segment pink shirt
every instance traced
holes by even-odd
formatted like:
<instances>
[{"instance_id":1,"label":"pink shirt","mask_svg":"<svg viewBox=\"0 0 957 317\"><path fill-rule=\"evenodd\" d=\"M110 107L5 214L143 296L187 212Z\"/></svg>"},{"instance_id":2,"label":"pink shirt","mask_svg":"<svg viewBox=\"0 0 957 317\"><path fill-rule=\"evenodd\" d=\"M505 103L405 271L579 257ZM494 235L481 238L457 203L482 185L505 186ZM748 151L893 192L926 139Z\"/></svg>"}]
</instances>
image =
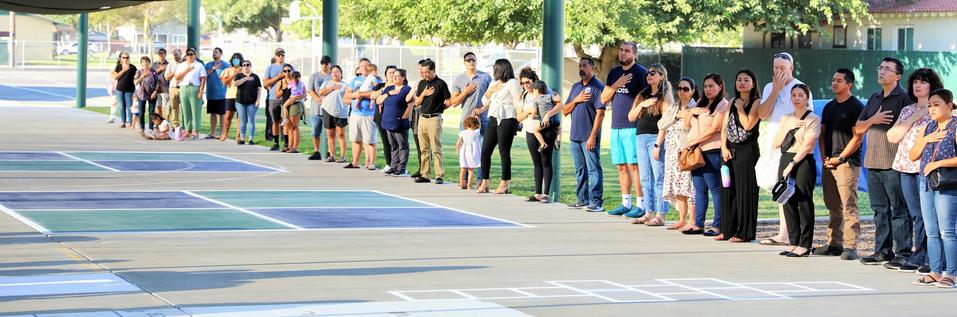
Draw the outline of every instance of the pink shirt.
<instances>
[{"instance_id":1,"label":"pink shirt","mask_svg":"<svg viewBox=\"0 0 957 317\"><path fill-rule=\"evenodd\" d=\"M893 162L892 168L897 171L905 173L916 173L920 172L920 161L911 161L909 158L909 152L916 142L919 134L932 119L929 116L929 114L925 114L922 118L918 119L910 128L898 145L898 149ZM903 108L899 117L898 121L906 120L917 113L918 109L916 103Z\"/></svg>"}]
</instances>

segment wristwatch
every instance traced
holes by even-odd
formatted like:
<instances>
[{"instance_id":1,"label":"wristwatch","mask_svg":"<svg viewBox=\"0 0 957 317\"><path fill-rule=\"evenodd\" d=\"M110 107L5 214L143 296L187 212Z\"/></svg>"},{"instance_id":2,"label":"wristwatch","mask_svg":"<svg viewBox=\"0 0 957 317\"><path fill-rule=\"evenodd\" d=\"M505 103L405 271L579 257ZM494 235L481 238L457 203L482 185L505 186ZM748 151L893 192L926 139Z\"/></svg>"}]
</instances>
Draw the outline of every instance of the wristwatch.
<instances>
[{"instance_id":1,"label":"wristwatch","mask_svg":"<svg viewBox=\"0 0 957 317\"><path fill-rule=\"evenodd\" d=\"M847 162L847 159L841 156L838 157L839 164L843 164L843 163Z\"/></svg>"}]
</instances>

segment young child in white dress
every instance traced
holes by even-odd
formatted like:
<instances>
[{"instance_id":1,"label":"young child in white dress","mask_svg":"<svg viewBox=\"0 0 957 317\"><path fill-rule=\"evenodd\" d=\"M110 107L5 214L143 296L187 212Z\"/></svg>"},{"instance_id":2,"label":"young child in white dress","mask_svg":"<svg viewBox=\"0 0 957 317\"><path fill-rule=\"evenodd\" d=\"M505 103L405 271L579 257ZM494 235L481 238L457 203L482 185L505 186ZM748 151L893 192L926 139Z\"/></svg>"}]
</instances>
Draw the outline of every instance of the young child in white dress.
<instances>
[{"instance_id":1,"label":"young child in white dress","mask_svg":"<svg viewBox=\"0 0 957 317\"><path fill-rule=\"evenodd\" d=\"M481 137L480 130L481 126L478 118L474 116L470 116L465 118L463 125L465 129L460 132L456 147L459 157L460 171L459 182L461 189L465 190L469 189L474 177L474 170L481 167L480 160Z\"/></svg>"}]
</instances>

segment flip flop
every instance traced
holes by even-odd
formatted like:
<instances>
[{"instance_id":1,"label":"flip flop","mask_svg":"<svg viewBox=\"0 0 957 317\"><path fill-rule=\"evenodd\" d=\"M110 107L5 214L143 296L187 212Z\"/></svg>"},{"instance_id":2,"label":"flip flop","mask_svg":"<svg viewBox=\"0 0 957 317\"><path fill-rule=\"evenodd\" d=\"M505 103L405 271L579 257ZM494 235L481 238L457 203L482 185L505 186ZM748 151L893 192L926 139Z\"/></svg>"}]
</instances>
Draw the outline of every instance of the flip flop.
<instances>
[{"instance_id":1,"label":"flip flop","mask_svg":"<svg viewBox=\"0 0 957 317\"><path fill-rule=\"evenodd\" d=\"M768 238L759 242L762 245L787 245L787 243L781 242L776 240L772 238Z\"/></svg>"}]
</instances>

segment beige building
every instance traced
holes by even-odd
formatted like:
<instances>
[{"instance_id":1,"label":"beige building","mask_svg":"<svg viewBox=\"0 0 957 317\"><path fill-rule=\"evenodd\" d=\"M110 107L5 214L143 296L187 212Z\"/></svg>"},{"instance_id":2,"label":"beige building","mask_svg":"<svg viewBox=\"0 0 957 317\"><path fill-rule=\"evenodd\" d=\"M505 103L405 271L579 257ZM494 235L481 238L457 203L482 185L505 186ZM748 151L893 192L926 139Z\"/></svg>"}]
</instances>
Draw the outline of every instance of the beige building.
<instances>
[{"instance_id":1,"label":"beige building","mask_svg":"<svg viewBox=\"0 0 957 317\"><path fill-rule=\"evenodd\" d=\"M55 21L47 17L40 15L17 13L15 21L16 25L15 39L17 43L16 59L26 58L28 60L52 60L56 52L57 43L66 40L73 28ZM5 45L10 35L10 16L9 11L0 11L0 38ZM3 57L1 63L7 63L8 44L0 49L0 53Z\"/></svg>"},{"instance_id":2,"label":"beige building","mask_svg":"<svg viewBox=\"0 0 957 317\"><path fill-rule=\"evenodd\" d=\"M878 50L923 51L957 51L957 37L953 33L957 28L957 0L915 0L911 3L899 3L893 0L865 0L869 5L869 11L873 17L872 21L863 21L859 24L833 25L825 26L831 34L824 34L813 32L799 36L787 36L783 33L758 32L752 27L746 27L743 36L743 47L750 48L819 49Z\"/></svg>"}]
</instances>

